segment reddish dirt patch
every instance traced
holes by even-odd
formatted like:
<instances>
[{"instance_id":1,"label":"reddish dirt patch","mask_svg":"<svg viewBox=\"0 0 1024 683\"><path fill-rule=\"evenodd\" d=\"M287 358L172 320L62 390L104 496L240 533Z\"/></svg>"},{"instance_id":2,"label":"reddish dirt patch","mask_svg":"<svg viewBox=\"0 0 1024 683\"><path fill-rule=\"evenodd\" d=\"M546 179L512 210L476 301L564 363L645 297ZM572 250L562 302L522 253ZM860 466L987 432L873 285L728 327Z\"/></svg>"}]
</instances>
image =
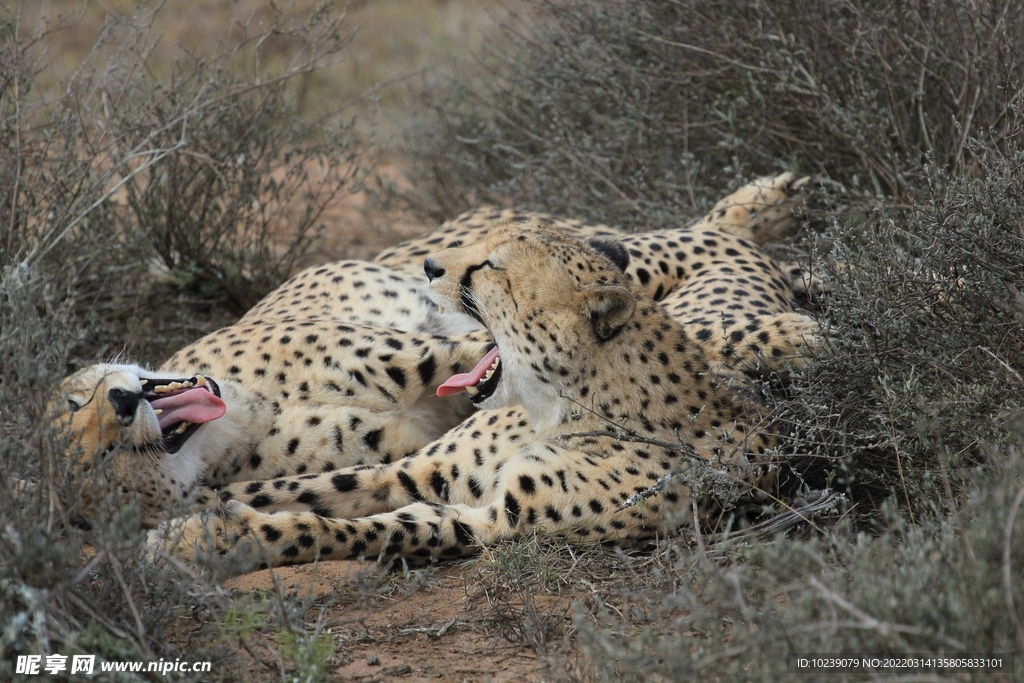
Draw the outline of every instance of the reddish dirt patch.
<instances>
[{"instance_id":1,"label":"reddish dirt patch","mask_svg":"<svg viewBox=\"0 0 1024 683\"><path fill-rule=\"evenodd\" d=\"M465 564L442 566L429 575L428 584L409 595L398 589L395 594L346 604L343 600L330 608L324 618L324 631L334 634L341 663L328 675L328 680L364 682L398 680L413 682L458 681L485 681L502 682L544 680L545 664L527 645L512 643L495 632L492 612L483 593L467 584ZM326 598L341 591L365 565L353 562L324 562L314 567L310 565L257 572L233 579L226 586L242 590L275 590L274 581L286 591Z\"/></svg>"}]
</instances>

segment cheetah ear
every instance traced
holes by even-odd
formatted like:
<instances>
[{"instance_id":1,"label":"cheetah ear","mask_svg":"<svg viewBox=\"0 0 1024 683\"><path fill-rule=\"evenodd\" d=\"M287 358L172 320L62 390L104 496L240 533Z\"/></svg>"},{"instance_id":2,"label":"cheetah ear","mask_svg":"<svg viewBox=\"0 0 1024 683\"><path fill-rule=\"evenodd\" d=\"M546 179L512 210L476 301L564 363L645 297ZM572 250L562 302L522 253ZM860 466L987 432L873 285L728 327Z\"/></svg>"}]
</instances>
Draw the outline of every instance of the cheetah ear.
<instances>
[{"instance_id":1,"label":"cheetah ear","mask_svg":"<svg viewBox=\"0 0 1024 683\"><path fill-rule=\"evenodd\" d=\"M628 252L623 244L617 238L610 236L597 236L586 239L586 244L602 255L609 259L620 271L624 272L628 266L630 258Z\"/></svg>"},{"instance_id":2,"label":"cheetah ear","mask_svg":"<svg viewBox=\"0 0 1024 683\"><path fill-rule=\"evenodd\" d=\"M594 286L584 292L585 299L584 305L589 311L590 320L597 338L603 342L615 336L626 324L634 313L636 306L636 300L629 290L620 286Z\"/></svg>"}]
</instances>

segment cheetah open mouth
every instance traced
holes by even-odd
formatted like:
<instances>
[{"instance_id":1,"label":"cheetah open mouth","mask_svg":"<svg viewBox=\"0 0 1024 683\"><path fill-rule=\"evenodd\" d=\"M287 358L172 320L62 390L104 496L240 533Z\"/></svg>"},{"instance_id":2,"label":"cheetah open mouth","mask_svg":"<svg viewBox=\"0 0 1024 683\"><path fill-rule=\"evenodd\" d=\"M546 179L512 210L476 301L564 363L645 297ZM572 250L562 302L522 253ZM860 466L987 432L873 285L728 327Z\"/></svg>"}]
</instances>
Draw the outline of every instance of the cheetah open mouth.
<instances>
[{"instance_id":1,"label":"cheetah open mouth","mask_svg":"<svg viewBox=\"0 0 1024 683\"><path fill-rule=\"evenodd\" d=\"M157 417L162 435L159 448L166 453L176 453L182 446L199 428L201 424L218 419L224 415L226 410L218 384L210 378L203 376L181 379L142 379L143 398L149 402Z\"/></svg>"},{"instance_id":2,"label":"cheetah open mouth","mask_svg":"<svg viewBox=\"0 0 1024 683\"><path fill-rule=\"evenodd\" d=\"M446 396L460 393L464 390L469 393L471 402L479 403L490 397L494 392L500 380L502 367L497 346L491 349L471 371L467 373L456 374L440 385L437 391L438 396Z\"/></svg>"}]
</instances>

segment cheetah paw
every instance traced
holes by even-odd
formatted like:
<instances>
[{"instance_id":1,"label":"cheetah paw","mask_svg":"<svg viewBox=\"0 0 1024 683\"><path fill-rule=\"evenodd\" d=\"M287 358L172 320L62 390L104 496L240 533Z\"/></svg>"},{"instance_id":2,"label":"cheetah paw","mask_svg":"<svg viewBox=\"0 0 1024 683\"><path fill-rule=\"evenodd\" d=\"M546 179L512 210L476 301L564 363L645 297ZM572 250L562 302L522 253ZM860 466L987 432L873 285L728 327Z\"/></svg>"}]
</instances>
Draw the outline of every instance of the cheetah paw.
<instances>
[{"instance_id":1,"label":"cheetah paw","mask_svg":"<svg viewBox=\"0 0 1024 683\"><path fill-rule=\"evenodd\" d=\"M774 176L766 176L753 181L719 201L694 229L716 229L754 242L759 245L779 240L793 233L799 225L794 214L799 196L799 191L809 183L810 177L799 177L790 171Z\"/></svg>"},{"instance_id":2,"label":"cheetah paw","mask_svg":"<svg viewBox=\"0 0 1024 683\"><path fill-rule=\"evenodd\" d=\"M259 514L252 508L239 501L228 501L215 513L208 511L165 522L149 532L147 542L151 559L166 553L186 562L209 566L215 565L231 574L245 573L257 567L264 555L258 539L251 533L252 525Z\"/></svg>"},{"instance_id":3,"label":"cheetah paw","mask_svg":"<svg viewBox=\"0 0 1024 683\"><path fill-rule=\"evenodd\" d=\"M821 276L795 261L790 262L780 262L779 266L786 277L786 281L793 293L798 296L817 297L833 292L833 285L823 280Z\"/></svg>"}]
</instances>

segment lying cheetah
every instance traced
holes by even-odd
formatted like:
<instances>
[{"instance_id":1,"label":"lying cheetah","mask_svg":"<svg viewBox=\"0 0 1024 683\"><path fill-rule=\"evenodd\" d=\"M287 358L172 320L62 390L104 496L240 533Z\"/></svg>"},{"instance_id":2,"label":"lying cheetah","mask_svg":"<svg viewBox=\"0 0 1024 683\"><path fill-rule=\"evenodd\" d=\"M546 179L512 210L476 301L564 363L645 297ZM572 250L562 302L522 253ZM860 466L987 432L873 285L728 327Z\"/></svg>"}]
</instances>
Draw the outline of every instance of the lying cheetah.
<instances>
[{"instance_id":1,"label":"lying cheetah","mask_svg":"<svg viewBox=\"0 0 1024 683\"><path fill-rule=\"evenodd\" d=\"M777 264L756 246L789 234L795 226L792 198L809 180L787 173L752 182L722 200L699 223L685 229L622 235L610 227L534 213L481 209L468 212L424 236L385 250L370 264L358 261L341 261L304 271L277 289L246 314L242 321L314 316L440 334L463 332L483 327L469 316L450 313L442 316L427 296L422 261L429 251L476 243L496 224L536 221L591 243L621 243L623 249L608 252L630 282L638 284L685 324L708 356L751 374L782 373L813 353L819 325L812 318L793 312L793 294L821 293L820 281L810 279L800 266Z\"/></svg>"},{"instance_id":2,"label":"lying cheetah","mask_svg":"<svg viewBox=\"0 0 1024 683\"><path fill-rule=\"evenodd\" d=\"M439 386L454 372L469 371L492 345L486 334L472 333L452 338L316 319L245 322L220 330L183 349L154 371L127 364L96 364L71 375L62 384L62 427L76 442L80 472L91 468L97 454L110 480L116 482L124 496L137 495L145 526L153 527L177 507L194 503L200 484L218 486L235 481L268 479L400 459L431 442L474 411L468 399L444 400L436 395ZM89 492L84 492L86 511L90 510Z\"/></svg>"},{"instance_id":3,"label":"lying cheetah","mask_svg":"<svg viewBox=\"0 0 1024 683\"><path fill-rule=\"evenodd\" d=\"M171 507L196 500L199 483L218 486L245 481L244 489L262 489L261 480L274 479L273 488L297 490L298 484L281 477L331 471L352 465L386 463L416 451L467 417L473 409L467 395L477 386L467 382L465 393L441 399L433 394L449 374L473 377L467 372L491 345L487 334L462 332L483 329L479 320L456 308L441 314L425 295L427 278L380 264L339 262L301 273L262 301L238 323L183 349L154 373L133 366L103 365L86 369L65 381L68 411L63 421L79 437L84 468L98 452L125 493L139 492L148 526L166 517ZM664 298L719 374L734 367L753 372L782 368L781 361L803 350L792 340L812 337L813 321L794 331L770 317L792 314L782 272L751 243L723 232L680 231L624 237L630 246L618 247L609 229L569 222L622 271L626 280ZM785 176L733 194L733 208L716 216L736 223L739 197L771 197L772 215L785 224L780 202L798 183ZM718 327L727 319L753 333L740 344L735 337L735 325ZM718 308L727 316L713 319L690 314ZM248 500L256 506L267 501L257 493ZM444 395L458 389L457 381L441 391ZM432 334L457 335L442 339Z\"/></svg>"},{"instance_id":4,"label":"lying cheetah","mask_svg":"<svg viewBox=\"0 0 1024 683\"><path fill-rule=\"evenodd\" d=\"M465 213L428 234L385 250L370 264L360 261L341 261L305 270L272 292L247 313L242 321L305 317L330 317L359 323L442 334L457 333L480 327L465 315L438 316L426 295L423 260L431 252L477 242L496 224L536 220L578 239L610 238L622 242L627 256L620 264L630 280L643 286L656 301L663 298L716 258L720 263L745 258L777 280L770 285L786 307L792 293L804 294L811 282L799 266L775 263L754 247L789 234L796 225L793 201L809 180L788 173L756 180L721 200L707 216L689 228L627 235L603 225L591 225L546 214L482 208ZM717 251L690 238L697 232L717 232L722 246Z\"/></svg>"},{"instance_id":5,"label":"lying cheetah","mask_svg":"<svg viewBox=\"0 0 1024 683\"><path fill-rule=\"evenodd\" d=\"M620 254L599 239L591 246L535 222L496 227L477 245L444 250L425 261L430 297L445 309L467 315L486 327L497 344L470 371L453 376L441 385L438 394L452 395L467 391L479 411L430 445L401 460L379 465L342 468L329 473L231 484L222 489L223 514L210 519L197 515L165 531L185 557L215 549L241 556L249 552L264 566L356 557L419 560L464 556L478 548L533 528L583 539L631 543L659 533L667 509L687 502L690 491L685 485L633 506L626 504L672 471L700 470L695 461L742 473L776 444L758 405L714 377L701 345L615 263Z\"/></svg>"}]
</instances>

